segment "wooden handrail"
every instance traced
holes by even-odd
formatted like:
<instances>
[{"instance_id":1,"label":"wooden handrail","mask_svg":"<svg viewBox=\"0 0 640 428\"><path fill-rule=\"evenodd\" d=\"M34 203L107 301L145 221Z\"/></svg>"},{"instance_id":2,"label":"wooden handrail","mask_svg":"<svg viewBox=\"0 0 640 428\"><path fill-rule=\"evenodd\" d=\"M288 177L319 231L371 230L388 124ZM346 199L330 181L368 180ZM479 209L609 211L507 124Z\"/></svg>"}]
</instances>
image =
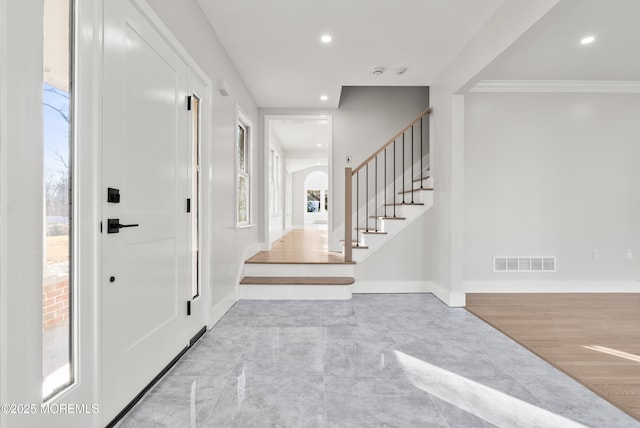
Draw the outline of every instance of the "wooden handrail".
<instances>
[{"instance_id":1,"label":"wooden handrail","mask_svg":"<svg viewBox=\"0 0 640 428\"><path fill-rule=\"evenodd\" d=\"M432 109L428 108L421 113L410 123L393 137L386 143L363 162L356 168L352 170L352 175L354 175L360 170L365 167L367 163L368 163L372 160L382 152L398 138L401 136L417 122L425 116L431 113Z\"/></svg>"}]
</instances>

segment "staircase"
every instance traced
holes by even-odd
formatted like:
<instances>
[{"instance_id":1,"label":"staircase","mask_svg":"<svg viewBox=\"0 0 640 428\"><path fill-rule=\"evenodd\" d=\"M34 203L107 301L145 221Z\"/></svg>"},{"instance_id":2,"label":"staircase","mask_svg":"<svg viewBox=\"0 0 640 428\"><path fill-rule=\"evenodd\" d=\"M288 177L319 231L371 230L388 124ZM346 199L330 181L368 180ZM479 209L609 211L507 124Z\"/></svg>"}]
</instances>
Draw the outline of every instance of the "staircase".
<instances>
[{"instance_id":1,"label":"staircase","mask_svg":"<svg viewBox=\"0 0 640 428\"><path fill-rule=\"evenodd\" d=\"M294 257L268 260L257 255L246 261L238 293L240 299L350 299L355 272L354 263L363 261L425 212L433 205L433 180L429 175L429 161L428 118L431 109L427 109L355 169L345 168L345 206L344 239L342 243L342 254L329 254L326 260L318 262L299 261Z\"/></svg>"},{"instance_id":2,"label":"staircase","mask_svg":"<svg viewBox=\"0 0 640 428\"><path fill-rule=\"evenodd\" d=\"M427 109L355 169L345 168L345 238L342 242L345 261L363 261L386 242L429 209L433 204L433 180L429 175L429 150L427 117L432 109ZM352 245L344 245L348 241Z\"/></svg>"}]
</instances>

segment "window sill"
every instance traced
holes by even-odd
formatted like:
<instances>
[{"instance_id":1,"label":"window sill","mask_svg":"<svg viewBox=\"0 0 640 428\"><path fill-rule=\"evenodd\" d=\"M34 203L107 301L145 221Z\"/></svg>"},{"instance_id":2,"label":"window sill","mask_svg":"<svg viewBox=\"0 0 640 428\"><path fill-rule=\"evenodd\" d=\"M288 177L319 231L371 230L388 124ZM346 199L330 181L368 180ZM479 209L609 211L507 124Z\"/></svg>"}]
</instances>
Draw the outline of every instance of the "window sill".
<instances>
[{"instance_id":1,"label":"window sill","mask_svg":"<svg viewBox=\"0 0 640 428\"><path fill-rule=\"evenodd\" d=\"M257 225L255 224L248 224L246 225L236 225L236 229L240 230L241 229L247 229L257 227Z\"/></svg>"}]
</instances>

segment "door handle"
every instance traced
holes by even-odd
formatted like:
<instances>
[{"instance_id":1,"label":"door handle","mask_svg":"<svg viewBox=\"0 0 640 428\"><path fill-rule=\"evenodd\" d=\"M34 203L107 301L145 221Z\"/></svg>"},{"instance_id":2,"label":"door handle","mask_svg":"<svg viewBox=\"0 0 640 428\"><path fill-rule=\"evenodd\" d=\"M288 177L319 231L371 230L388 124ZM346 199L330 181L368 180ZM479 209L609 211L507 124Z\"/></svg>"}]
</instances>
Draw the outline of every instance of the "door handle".
<instances>
[{"instance_id":1,"label":"door handle","mask_svg":"<svg viewBox=\"0 0 640 428\"><path fill-rule=\"evenodd\" d=\"M139 224L120 224L119 219L108 219L108 224L107 233L110 234L115 233L119 233L120 228L139 227Z\"/></svg>"}]
</instances>

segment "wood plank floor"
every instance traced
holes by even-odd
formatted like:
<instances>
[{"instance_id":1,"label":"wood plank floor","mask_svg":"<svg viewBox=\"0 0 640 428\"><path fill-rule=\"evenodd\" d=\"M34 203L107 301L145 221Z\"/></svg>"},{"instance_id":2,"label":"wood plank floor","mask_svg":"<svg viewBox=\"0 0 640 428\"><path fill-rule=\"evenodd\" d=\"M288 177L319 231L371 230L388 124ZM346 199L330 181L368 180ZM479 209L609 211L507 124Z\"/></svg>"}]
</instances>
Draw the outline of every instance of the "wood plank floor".
<instances>
[{"instance_id":1,"label":"wood plank floor","mask_svg":"<svg viewBox=\"0 0 640 428\"><path fill-rule=\"evenodd\" d=\"M309 230L297 229L289 232L282 238L273 244L270 251L264 251L260 252L246 261L246 263L303 264L345 264L344 257L339 253L333 253L328 251L328 232L325 230Z\"/></svg>"},{"instance_id":2,"label":"wood plank floor","mask_svg":"<svg viewBox=\"0 0 640 428\"><path fill-rule=\"evenodd\" d=\"M316 285L337 286L350 285L354 283L354 278L350 277L244 277L239 284L250 285Z\"/></svg>"},{"instance_id":3,"label":"wood plank floor","mask_svg":"<svg viewBox=\"0 0 640 428\"><path fill-rule=\"evenodd\" d=\"M632 416L640 420L640 294L636 293L620 294L467 294L467 309L474 314Z\"/></svg>"}]
</instances>

